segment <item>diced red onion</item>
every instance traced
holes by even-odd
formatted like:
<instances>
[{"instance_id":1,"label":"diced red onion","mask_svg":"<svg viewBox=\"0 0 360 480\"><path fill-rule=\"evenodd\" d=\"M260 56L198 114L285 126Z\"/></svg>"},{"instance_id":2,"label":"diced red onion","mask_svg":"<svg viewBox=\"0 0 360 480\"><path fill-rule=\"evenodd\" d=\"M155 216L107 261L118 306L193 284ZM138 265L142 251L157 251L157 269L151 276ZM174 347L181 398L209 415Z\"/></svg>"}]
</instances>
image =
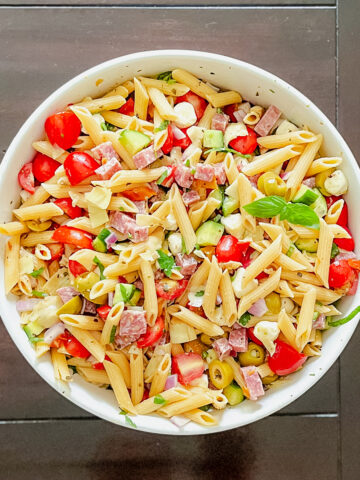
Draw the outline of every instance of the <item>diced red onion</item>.
<instances>
[{"instance_id":1,"label":"diced red onion","mask_svg":"<svg viewBox=\"0 0 360 480\"><path fill-rule=\"evenodd\" d=\"M355 259L356 258L356 254L353 252L341 252L336 256L334 260L335 262L338 261L344 260Z\"/></svg>"},{"instance_id":2,"label":"diced red onion","mask_svg":"<svg viewBox=\"0 0 360 480\"><path fill-rule=\"evenodd\" d=\"M104 240L108 248L118 240L116 234L112 232L111 232L109 236L104 239L106 240Z\"/></svg>"},{"instance_id":3,"label":"diced red onion","mask_svg":"<svg viewBox=\"0 0 360 480\"><path fill-rule=\"evenodd\" d=\"M19 313L22 312L32 311L35 306L41 299L33 298L28 298L30 299L18 300L16 303L16 308Z\"/></svg>"},{"instance_id":4,"label":"diced red onion","mask_svg":"<svg viewBox=\"0 0 360 480\"><path fill-rule=\"evenodd\" d=\"M178 140L184 139L186 136L176 125L172 124L171 125L172 131L175 139Z\"/></svg>"},{"instance_id":5,"label":"diced red onion","mask_svg":"<svg viewBox=\"0 0 360 480\"><path fill-rule=\"evenodd\" d=\"M113 305L114 292L109 292L108 295L108 304L111 308Z\"/></svg>"},{"instance_id":6,"label":"diced red onion","mask_svg":"<svg viewBox=\"0 0 360 480\"><path fill-rule=\"evenodd\" d=\"M310 177L306 179L301 182L308 187L310 188L314 188L315 186L315 177Z\"/></svg>"},{"instance_id":7,"label":"diced red onion","mask_svg":"<svg viewBox=\"0 0 360 480\"><path fill-rule=\"evenodd\" d=\"M245 116L246 116L246 112L244 110L240 109L238 110L233 112L234 117L236 118L237 122L242 122Z\"/></svg>"},{"instance_id":8,"label":"diced red onion","mask_svg":"<svg viewBox=\"0 0 360 480\"><path fill-rule=\"evenodd\" d=\"M258 299L248 310L248 312L252 315L256 316L257 317L262 317L268 310L266 303L264 299Z\"/></svg>"},{"instance_id":9,"label":"diced red onion","mask_svg":"<svg viewBox=\"0 0 360 480\"><path fill-rule=\"evenodd\" d=\"M58 322L47 330L44 334L44 342L50 345L59 335L63 334L65 330L65 326L62 322Z\"/></svg>"},{"instance_id":10,"label":"diced red onion","mask_svg":"<svg viewBox=\"0 0 360 480\"><path fill-rule=\"evenodd\" d=\"M184 426L190 422L191 420L185 417L178 415L180 416L174 416L170 418L170 421L176 426L180 428Z\"/></svg>"},{"instance_id":11,"label":"diced red onion","mask_svg":"<svg viewBox=\"0 0 360 480\"><path fill-rule=\"evenodd\" d=\"M168 376L166 381L164 390L167 390L176 387L178 382L178 376L177 374L173 374L173 375Z\"/></svg>"}]
</instances>

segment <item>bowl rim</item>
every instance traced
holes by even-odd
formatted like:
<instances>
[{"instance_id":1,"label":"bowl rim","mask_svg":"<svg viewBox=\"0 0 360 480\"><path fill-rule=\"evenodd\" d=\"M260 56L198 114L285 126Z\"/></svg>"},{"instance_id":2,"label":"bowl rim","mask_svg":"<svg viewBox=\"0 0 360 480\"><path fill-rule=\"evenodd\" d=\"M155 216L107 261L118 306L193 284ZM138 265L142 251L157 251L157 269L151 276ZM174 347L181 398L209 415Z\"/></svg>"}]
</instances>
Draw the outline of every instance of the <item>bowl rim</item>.
<instances>
[{"instance_id":1,"label":"bowl rim","mask_svg":"<svg viewBox=\"0 0 360 480\"><path fill-rule=\"evenodd\" d=\"M72 78L58 88L45 99L41 103L25 121L9 145L0 165L0 188L2 188L5 181L5 172L23 135L43 112L51 104L73 89L87 77L103 72L117 64L123 64L127 62L139 61L149 57L181 57L185 56L205 62L210 59L230 65L235 65L256 74L260 77L275 81L280 90L287 89L292 95L296 97L313 112L314 116L321 120L334 137L349 162L359 184L360 184L360 171L353 154L338 130L322 111L307 97L290 84L268 71L244 61L228 56L203 51L176 49L159 49L132 53L105 61L90 68ZM299 390L294 389L292 396L276 403L274 407L268 408L263 408L255 414L248 415L254 418L249 421L239 421L233 425L219 425L194 431L183 430L175 431L139 426L137 430L150 433L172 435L198 435L216 433L247 425L262 419L282 409L297 399L313 386L329 370L340 355L354 333L359 320L354 319L343 334L343 340L332 354L328 356L326 365L317 375L308 379L305 386ZM113 414L96 410L77 398L73 398L71 394L67 395L55 380L51 381L39 369L29 352L21 350L16 337L8 328L4 319L3 322L5 327L17 348L32 368L58 393L79 407L102 419L118 425L130 428L121 418L113 418ZM8 314L0 301L0 312L2 319L7 318Z\"/></svg>"}]
</instances>

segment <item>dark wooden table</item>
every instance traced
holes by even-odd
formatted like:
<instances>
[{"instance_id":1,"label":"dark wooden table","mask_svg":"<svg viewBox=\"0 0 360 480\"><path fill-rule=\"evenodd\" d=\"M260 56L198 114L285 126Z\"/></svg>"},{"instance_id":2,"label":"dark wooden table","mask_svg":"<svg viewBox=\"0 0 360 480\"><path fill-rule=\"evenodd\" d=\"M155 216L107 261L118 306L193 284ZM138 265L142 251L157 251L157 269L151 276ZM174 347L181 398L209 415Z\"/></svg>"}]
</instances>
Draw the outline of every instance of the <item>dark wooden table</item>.
<instances>
[{"instance_id":1,"label":"dark wooden table","mask_svg":"<svg viewBox=\"0 0 360 480\"><path fill-rule=\"evenodd\" d=\"M359 0L227 0L219 6L217 0L158 0L155 5L149 0L110 1L102 0L7 0L0 0L0 146L3 153L25 119L42 100L71 77L100 62L127 53L150 49L185 48L209 51L229 55L265 68L288 81L313 100L338 127L355 154L360 154L359 123L360 102L358 73L360 54ZM0 480L49 479L103 480L109 478L153 478L177 480L218 478L293 480L360 479L359 430L360 365L358 351L360 332L356 334L340 359L320 382L300 399L277 414L250 426L219 434L189 438L152 435L121 428L92 417L55 393L27 364L0 323Z\"/></svg>"}]
</instances>

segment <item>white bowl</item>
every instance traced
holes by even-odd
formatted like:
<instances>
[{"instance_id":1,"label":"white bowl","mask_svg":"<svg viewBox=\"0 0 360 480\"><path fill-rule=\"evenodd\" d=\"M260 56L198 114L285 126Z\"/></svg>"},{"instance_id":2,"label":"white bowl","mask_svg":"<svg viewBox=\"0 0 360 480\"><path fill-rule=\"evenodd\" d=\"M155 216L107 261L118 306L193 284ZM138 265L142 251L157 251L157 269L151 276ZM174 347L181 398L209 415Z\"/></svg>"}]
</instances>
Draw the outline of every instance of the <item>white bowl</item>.
<instances>
[{"instance_id":1,"label":"white bowl","mask_svg":"<svg viewBox=\"0 0 360 480\"><path fill-rule=\"evenodd\" d=\"M360 222L355 222L356 208L360 202L360 178L358 166L350 150L341 136L324 114L307 98L290 85L270 73L244 62L224 56L203 52L180 50L164 50L131 54L105 62L72 79L45 100L24 124L10 145L0 167L0 201L1 209L0 222L10 221L12 208L17 204L20 190L17 181L17 174L22 165L33 158L32 142L42 138L44 121L49 115L63 109L67 104L79 101L86 96L98 97L116 84L138 75L151 75L179 67L190 71L200 77L224 88L238 90L244 98L254 103L266 106L276 104L289 120L306 125L315 132L322 133L324 137L324 152L330 156L342 156L344 160L343 168L350 185L347 199L350 215L350 226L356 239L360 233ZM343 326L332 329L324 334L324 344L321 357L310 359L301 370L273 386L262 399L256 402L248 401L219 413L219 425L210 429L191 423L180 430L168 420L154 416L139 416L134 419L139 430L170 435L192 435L218 432L252 423L281 409L299 397L318 381L337 359L356 328L357 319ZM4 323L15 344L32 367L56 390L78 406L97 416L114 423L126 426L124 417L119 414L119 409L111 391L98 388L85 382L77 375L72 383L65 387L54 380L52 367L49 356L37 360L33 350L20 326L15 306L15 297L6 297L4 293L3 272L3 261L0 265L0 312ZM359 304L360 290L354 296L344 298L341 302L341 311L346 314ZM1 239L1 250L4 251L5 239ZM99 78L104 80L97 86Z\"/></svg>"}]
</instances>

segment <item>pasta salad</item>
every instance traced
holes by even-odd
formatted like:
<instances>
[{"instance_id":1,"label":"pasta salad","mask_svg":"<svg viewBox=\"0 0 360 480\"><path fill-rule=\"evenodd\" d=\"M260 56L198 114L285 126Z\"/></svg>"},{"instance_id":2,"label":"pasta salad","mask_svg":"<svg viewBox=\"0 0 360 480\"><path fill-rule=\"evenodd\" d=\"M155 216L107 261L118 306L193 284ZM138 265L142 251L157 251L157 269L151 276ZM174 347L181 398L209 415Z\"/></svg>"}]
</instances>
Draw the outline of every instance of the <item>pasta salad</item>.
<instances>
[{"instance_id":1,"label":"pasta salad","mask_svg":"<svg viewBox=\"0 0 360 480\"><path fill-rule=\"evenodd\" d=\"M38 357L50 352L55 378L63 382L73 381L75 374L100 387L112 389L122 413L133 427L135 414L156 414L170 419L179 428L191 420L205 426L215 426L222 408L260 399L271 384L301 368L308 358L321 355L322 330L348 322L360 309L339 320L331 318L341 314L335 303L343 296L356 293L360 263L354 253L354 241L348 226L348 208L343 196L349 185L341 168L342 158L322 156L322 136L289 121L275 105L265 107L245 101L238 91L224 91L180 68L152 77L135 77L96 99L88 97L46 118L44 139L34 142L35 157L19 170L20 206L13 210L14 220L0 225L0 233L9 236L5 253L5 290L20 297L17 303L21 324Z\"/></svg>"}]
</instances>

